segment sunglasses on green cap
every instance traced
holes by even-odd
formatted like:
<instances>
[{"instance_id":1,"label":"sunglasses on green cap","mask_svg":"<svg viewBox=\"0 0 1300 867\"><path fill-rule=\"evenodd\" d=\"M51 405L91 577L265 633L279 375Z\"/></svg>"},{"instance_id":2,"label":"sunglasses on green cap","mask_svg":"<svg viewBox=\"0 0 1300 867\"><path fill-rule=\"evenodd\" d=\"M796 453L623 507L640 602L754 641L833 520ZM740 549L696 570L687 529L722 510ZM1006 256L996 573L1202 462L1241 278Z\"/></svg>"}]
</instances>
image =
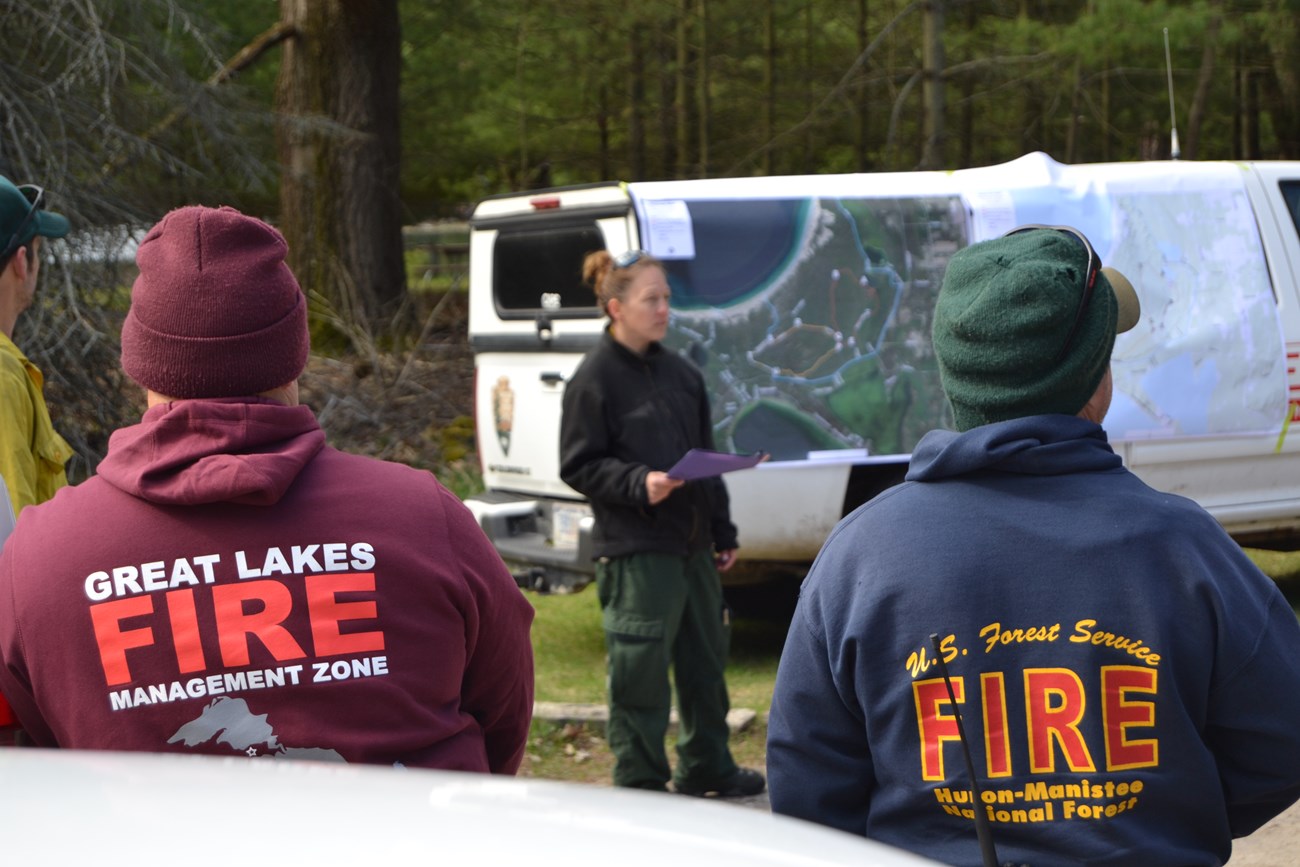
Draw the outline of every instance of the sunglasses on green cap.
<instances>
[{"instance_id":1,"label":"sunglasses on green cap","mask_svg":"<svg viewBox=\"0 0 1300 867\"><path fill-rule=\"evenodd\" d=\"M1026 224L1013 229L1004 236L1010 236L1026 232L1042 230L1057 232L1071 239L1081 246L1087 256L1087 263L1083 290L1073 323L1056 359L1057 364L1065 357L1081 325L1092 297L1097 278L1101 271L1101 263L1096 251L1083 233L1071 227L1036 224Z\"/></svg>"}]
</instances>

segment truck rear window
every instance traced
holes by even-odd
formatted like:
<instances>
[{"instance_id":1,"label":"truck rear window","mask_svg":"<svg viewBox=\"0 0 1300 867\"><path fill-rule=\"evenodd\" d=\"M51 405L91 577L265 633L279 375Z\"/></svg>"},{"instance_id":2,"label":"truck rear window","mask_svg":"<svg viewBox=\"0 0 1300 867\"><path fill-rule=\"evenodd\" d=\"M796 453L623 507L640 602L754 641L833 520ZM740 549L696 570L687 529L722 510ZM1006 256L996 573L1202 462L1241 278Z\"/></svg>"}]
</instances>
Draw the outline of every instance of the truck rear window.
<instances>
[{"instance_id":1,"label":"truck rear window","mask_svg":"<svg viewBox=\"0 0 1300 867\"><path fill-rule=\"evenodd\" d=\"M1279 187L1294 225L1298 232L1300 232L1300 181L1281 181Z\"/></svg>"},{"instance_id":2,"label":"truck rear window","mask_svg":"<svg viewBox=\"0 0 1300 867\"><path fill-rule=\"evenodd\" d=\"M493 255L494 293L496 306L502 318L530 318L540 311L561 318L595 316L599 315L592 289L582 281L581 268L584 257L590 252L605 249L604 236L593 221L580 224L562 225L551 224L542 229L502 229L496 238Z\"/></svg>"}]
</instances>

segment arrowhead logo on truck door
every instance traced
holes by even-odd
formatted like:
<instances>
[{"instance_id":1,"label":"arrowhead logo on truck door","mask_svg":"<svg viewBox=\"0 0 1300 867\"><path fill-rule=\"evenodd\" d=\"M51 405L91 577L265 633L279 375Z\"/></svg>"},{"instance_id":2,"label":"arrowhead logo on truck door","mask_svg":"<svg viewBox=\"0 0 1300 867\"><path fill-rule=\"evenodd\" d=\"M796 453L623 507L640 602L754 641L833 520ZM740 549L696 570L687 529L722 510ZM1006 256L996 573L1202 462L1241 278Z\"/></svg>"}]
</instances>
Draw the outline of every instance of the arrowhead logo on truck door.
<instances>
[{"instance_id":1,"label":"arrowhead logo on truck door","mask_svg":"<svg viewBox=\"0 0 1300 867\"><path fill-rule=\"evenodd\" d=\"M510 386L509 378L501 375L492 391L492 404L497 437L502 449L503 454L508 456L513 424L514 403L515 395Z\"/></svg>"}]
</instances>

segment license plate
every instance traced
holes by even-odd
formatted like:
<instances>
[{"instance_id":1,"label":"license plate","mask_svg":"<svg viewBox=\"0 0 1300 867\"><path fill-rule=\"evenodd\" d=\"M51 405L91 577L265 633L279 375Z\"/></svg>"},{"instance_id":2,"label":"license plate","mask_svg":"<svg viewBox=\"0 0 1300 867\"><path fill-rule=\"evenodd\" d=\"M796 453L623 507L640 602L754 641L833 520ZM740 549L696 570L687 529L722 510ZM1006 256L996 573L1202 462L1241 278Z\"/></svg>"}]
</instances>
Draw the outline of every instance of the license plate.
<instances>
[{"instance_id":1,"label":"license plate","mask_svg":"<svg viewBox=\"0 0 1300 867\"><path fill-rule=\"evenodd\" d=\"M591 512L590 507L584 504L554 504L552 510L552 544L557 548L576 549L578 545L579 527L583 518L590 516Z\"/></svg>"}]
</instances>

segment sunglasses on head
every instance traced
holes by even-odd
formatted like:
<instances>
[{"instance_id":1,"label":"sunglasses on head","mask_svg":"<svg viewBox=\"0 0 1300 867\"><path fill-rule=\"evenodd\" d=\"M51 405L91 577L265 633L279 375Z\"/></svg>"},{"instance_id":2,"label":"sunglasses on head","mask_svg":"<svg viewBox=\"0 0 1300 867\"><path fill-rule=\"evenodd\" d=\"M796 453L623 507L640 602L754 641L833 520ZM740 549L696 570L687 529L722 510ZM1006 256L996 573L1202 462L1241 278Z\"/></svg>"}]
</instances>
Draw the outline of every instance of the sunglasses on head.
<instances>
[{"instance_id":1,"label":"sunglasses on head","mask_svg":"<svg viewBox=\"0 0 1300 867\"><path fill-rule=\"evenodd\" d=\"M1084 287L1074 321L1057 357L1057 363L1065 357L1081 325L1092 297L1095 284L1101 269L1101 264L1095 250L1084 234L1072 227L1035 224L1029 224L1017 227L1006 233L1007 236L1038 230L1055 231L1079 244L1087 256L1087 263Z\"/></svg>"},{"instance_id":2,"label":"sunglasses on head","mask_svg":"<svg viewBox=\"0 0 1300 867\"><path fill-rule=\"evenodd\" d=\"M31 205L27 213L10 238L4 249L0 254L0 263L6 262L9 258L23 243L22 239L27 229L34 220L42 204L45 193L44 188L33 185L22 185L17 187Z\"/></svg>"},{"instance_id":3,"label":"sunglasses on head","mask_svg":"<svg viewBox=\"0 0 1300 867\"><path fill-rule=\"evenodd\" d=\"M628 268L634 265L642 259L649 256L648 252L638 249L626 251L613 259L613 264L616 269L623 269Z\"/></svg>"}]
</instances>

